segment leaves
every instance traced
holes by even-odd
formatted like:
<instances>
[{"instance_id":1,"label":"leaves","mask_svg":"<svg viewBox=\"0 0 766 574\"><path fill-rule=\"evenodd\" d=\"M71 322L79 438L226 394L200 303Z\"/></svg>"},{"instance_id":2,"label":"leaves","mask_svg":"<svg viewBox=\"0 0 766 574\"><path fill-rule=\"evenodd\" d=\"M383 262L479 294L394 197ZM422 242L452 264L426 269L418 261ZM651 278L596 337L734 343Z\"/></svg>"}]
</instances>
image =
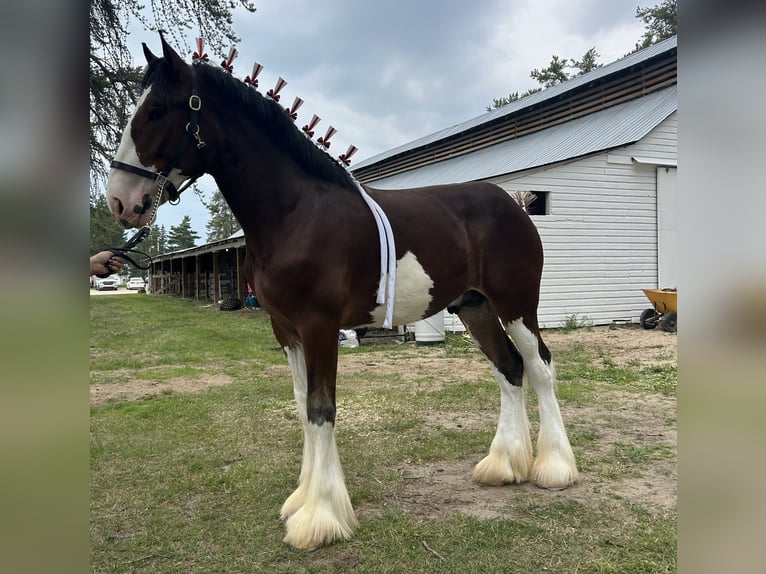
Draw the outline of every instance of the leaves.
<instances>
[{"instance_id":1,"label":"leaves","mask_svg":"<svg viewBox=\"0 0 766 574\"><path fill-rule=\"evenodd\" d=\"M659 5L649 8L636 8L636 18L641 19L644 23L646 28L641 40L636 43L635 51L651 46L660 41L671 37L677 34L677 0L663 0Z\"/></svg>"}]
</instances>

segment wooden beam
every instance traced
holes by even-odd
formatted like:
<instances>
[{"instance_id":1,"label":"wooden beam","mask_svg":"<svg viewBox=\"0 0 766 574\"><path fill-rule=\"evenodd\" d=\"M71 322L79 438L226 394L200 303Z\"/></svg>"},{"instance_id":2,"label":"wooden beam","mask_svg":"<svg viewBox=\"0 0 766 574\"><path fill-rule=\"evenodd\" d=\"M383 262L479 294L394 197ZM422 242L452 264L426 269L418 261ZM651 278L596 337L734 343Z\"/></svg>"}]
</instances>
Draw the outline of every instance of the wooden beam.
<instances>
[{"instance_id":1,"label":"wooden beam","mask_svg":"<svg viewBox=\"0 0 766 574\"><path fill-rule=\"evenodd\" d=\"M220 299L220 289L219 264L219 255L220 251L212 252L213 262L213 301L216 302Z\"/></svg>"},{"instance_id":2,"label":"wooden beam","mask_svg":"<svg viewBox=\"0 0 766 574\"><path fill-rule=\"evenodd\" d=\"M195 298L199 301L200 281L200 256L195 254Z\"/></svg>"}]
</instances>

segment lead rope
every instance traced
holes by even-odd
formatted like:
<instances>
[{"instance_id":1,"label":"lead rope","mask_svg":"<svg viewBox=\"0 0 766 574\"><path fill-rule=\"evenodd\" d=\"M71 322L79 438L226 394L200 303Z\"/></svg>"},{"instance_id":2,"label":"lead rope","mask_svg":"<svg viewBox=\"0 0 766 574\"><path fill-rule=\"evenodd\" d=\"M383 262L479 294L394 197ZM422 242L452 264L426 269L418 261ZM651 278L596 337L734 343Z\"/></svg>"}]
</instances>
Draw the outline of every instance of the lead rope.
<instances>
[{"instance_id":1,"label":"lead rope","mask_svg":"<svg viewBox=\"0 0 766 574\"><path fill-rule=\"evenodd\" d=\"M386 305L386 309L383 327L389 329L393 328L393 312L395 296L396 268L396 252L392 229L386 214L376 201L366 192L359 182L353 179L361 196L372 212L379 232L380 252L380 277L376 303Z\"/></svg>"},{"instance_id":2,"label":"lead rope","mask_svg":"<svg viewBox=\"0 0 766 574\"><path fill-rule=\"evenodd\" d=\"M164 191L165 183L169 180L165 177L157 177L157 191L151 209L151 215L148 221L121 247L108 247L104 249L127 261L136 268L143 270L151 269L152 263L151 255L134 248L151 234L151 225L155 222L158 208ZM134 253L142 256L148 260L148 264L144 265L137 262L129 253ZM111 264L107 262L108 273L96 276L100 278L105 278L112 274Z\"/></svg>"}]
</instances>

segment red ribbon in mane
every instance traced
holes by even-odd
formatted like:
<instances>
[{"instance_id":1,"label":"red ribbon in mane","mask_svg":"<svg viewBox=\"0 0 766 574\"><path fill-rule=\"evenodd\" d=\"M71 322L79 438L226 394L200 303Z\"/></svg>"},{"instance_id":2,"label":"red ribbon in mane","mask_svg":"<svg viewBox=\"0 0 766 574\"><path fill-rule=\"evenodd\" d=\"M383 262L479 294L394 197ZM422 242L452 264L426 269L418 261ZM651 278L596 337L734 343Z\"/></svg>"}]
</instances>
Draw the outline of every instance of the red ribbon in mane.
<instances>
[{"instance_id":1,"label":"red ribbon in mane","mask_svg":"<svg viewBox=\"0 0 766 574\"><path fill-rule=\"evenodd\" d=\"M222 61L221 65L226 71L231 72L233 71L233 67L232 63L237 54L236 48L232 47L230 51L229 55L227 59Z\"/></svg>"},{"instance_id":2,"label":"red ribbon in mane","mask_svg":"<svg viewBox=\"0 0 766 574\"><path fill-rule=\"evenodd\" d=\"M298 117L297 111L303 103L302 99L296 96L292 105L290 108L284 108L288 114L293 120L297 120L297 115Z\"/></svg>"},{"instance_id":3,"label":"red ribbon in mane","mask_svg":"<svg viewBox=\"0 0 766 574\"><path fill-rule=\"evenodd\" d=\"M350 160L351 156L355 154L358 149L355 145L350 145L346 152L339 156L340 161L347 166L351 165L350 164Z\"/></svg>"},{"instance_id":4,"label":"red ribbon in mane","mask_svg":"<svg viewBox=\"0 0 766 574\"><path fill-rule=\"evenodd\" d=\"M260 73L263 68L263 66L257 63L254 63L251 76L247 76L244 80L245 83L250 85L255 88L257 88L259 84L257 77Z\"/></svg>"},{"instance_id":5,"label":"red ribbon in mane","mask_svg":"<svg viewBox=\"0 0 766 574\"><path fill-rule=\"evenodd\" d=\"M306 125L304 125L302 129L310 138L314 136L313 128L317 125L321 118L315 114L314 114L311 121Z\"/></svg>"},{"instance_id":6,"label":"red ribbon in mane","mask_svg":"<svg viewBox=\"0 0 766 574\"><path fill-rule=\"evenodd\" d=\"M325 136L321 137L316 142L321 145L325 148L329 148L331 144L330 139L337 131L334 127L330 126L326 132Z\"/></svg>"},{"instance_id":7,"label":"red ribbon in mane","mask_svg":"<svg viewBox=\"0 0 766 574\"><path fill-rule=\"evenodd\" d=\"M204 39L200 37L196 39L197 45L197 51L193 52L192 58L195 60L202 60L207 62L209 58L208 57L207 53L204 53Z\"/></svg>"},{"instance_id":8,"label":"red ribbon in mane","mask_svg":"<svg viewBox=\"0 0 766 574\"><path fill-rule=\"evenodd\" d=\"M278 102L280 99L279 93L284 87L288 83L282 78L280 76L275 87L275 88L268 90L267 95L273 99Z\"/></svg>"}]
</instances>

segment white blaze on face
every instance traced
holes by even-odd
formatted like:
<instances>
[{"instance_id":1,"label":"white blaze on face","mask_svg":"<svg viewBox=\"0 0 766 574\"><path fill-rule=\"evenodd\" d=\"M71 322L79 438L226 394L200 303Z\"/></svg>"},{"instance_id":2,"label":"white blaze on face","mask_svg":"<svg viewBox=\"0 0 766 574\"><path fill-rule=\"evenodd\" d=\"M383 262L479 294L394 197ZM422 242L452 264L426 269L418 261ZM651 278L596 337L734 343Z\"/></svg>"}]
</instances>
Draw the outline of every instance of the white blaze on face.
<instances>
[{"instance_id":1,"label":"white blaze on face","mask_svg":"<svg viewBox=\"0 0 766 574\"><path fill-rule=\"evenodd\" d=\"M434 284L432 280L413 253L408 251L401 259L397 261L395 291L395 298L393 320L393 325L401 325L422 319L432 299L430 292ZM379 305L372 312L375 326L381 326L385 317L386 305Z\"/></svg>"},{"instance_id":2,"label":"white blaze on face","mask_svg":"<svg viewBox=\"0 0 766 574\"><path fill-rule=\"evenodd\" d=\"M114 209L116 199L125 207L125 213L121 214L119 218L127 221L137 227L145 223L140 216L131 211L134 205L141 205L143 196L148 193L153 199L157 189L154 181L120 169L111 168L108 176L106 198L114 216L118 217ZM113 160L153 172L158 171L162 166L148 166L141 163L131 133L133 120L137 111L147 99L151 90L151 86L144 91L139 99L133 113L127 123L122 135L120 144ZM169 178L177 188L188 178L182 175L178 169L173 169L169 175ZM148 218L148 213L142 217Z\"/></svg>"}]
</instances>

